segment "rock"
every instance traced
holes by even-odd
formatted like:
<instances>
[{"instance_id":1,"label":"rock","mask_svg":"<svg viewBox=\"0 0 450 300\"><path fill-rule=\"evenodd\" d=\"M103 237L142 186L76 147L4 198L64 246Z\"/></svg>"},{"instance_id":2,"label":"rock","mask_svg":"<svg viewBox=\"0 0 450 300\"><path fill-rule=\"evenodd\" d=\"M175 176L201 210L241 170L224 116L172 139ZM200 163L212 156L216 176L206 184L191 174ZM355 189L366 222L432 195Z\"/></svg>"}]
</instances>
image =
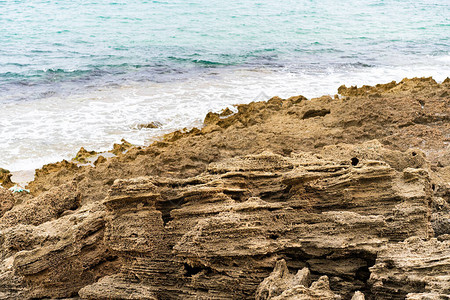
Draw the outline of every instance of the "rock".
<instances>
[{"instance_id":1,"label":"rock","mask_svg":"<svg viewBox=\"0 0 450 300\"><path fill-rule=\"evenodd\" d=\"M187 135L179 130L171 133L165 134L163 137L164 141L170 142L174 142L184 137L185 135Z\"/></svg>"},{"instance_id":2,"label":"rock","mask_svg":"<svg viewBox=\"0 0 450 300\"><path fill-rule=\"evenodd\" d=\"M94 283L98 278L115 273L119 270L119 265L114 254L104 246L103 240L105 211L97 203L85 207L58 219L43 223L37 226L19 224L0 231L5 238L0 244L3 261L0 261L0 299L17 299L18 295L23 299L34 299L70 297L77 294L82 287Z\"/></svg>"},{"instance_id":3,"label":"rock","mask_svg":"<svg viewBox=\"0 0 450 300\"><path fill-rule=\"evenodd\" d=\"M41 169L37 169L35 172L35 181L28 184L27 188L30 189L31 193L36 196L53 188L60 185L65 184L72 181L77 172L80 168L76 163L70 162L64 159L63 161L51 164L44 165ZM36 179L42 178L46 178L51 177L55 179L52 181L46 181L37 183Z\"/></svg>"},{"instance_id":4,"label":"rock","mask_svg":"<svg viewBox=\"0 0 450 300\"><path fill-rule=\"evenodd\" d=\"M372 286L372 293L379 298L402 299L445 299L450 293L450 275L448 271L450 268L450 240L440 241L433 239L426 240L416 237L412 237L402 242L391 244L378 253L376 264L370 268L371 273L370 280Z\"/></svg>"},{"instance_id":5,"label":"rock","mask_svg":"<svg viewBox=\"0 0 450 300\"><path fill-rule=\"evenodd\" d=\"M126 266L115 278L120 278L117 285L108 280L111 290L109 296L113 296L127 278L138 276L143 287L161 297L188 298L192 295L203 297L210 295L220 298L233 297L244 299L255 297L282 296L286 299L300 293L314 299L335 299L339 295L350 298L356 289L364 289L378 252L388 243L396 243L415 235L427 239L432 233L429 221L431 210L431 187L427 171L406 166L398 170L382 160L383 155L392 159L397 152L381 148L373 151L376 141L360 145L341 145L325 148L317 153L296 153L288 157L267 153L238 157L211 165L203 175L187 179L148 177L116 181L105 201L109 213L105 239L109 248L118 254ZM286 271L286 267L301 269L307 266L324 277L315 284L300 288L293 283L305 282L303 274L298 278ZM96 284L83 290L83 298L95 297ZM339 284L334 284L332 293L327 286L330 276L340 278ZM268 267L280 259L273 273L266 281ZM352 158L357 151L360 158L357 166L352 165ZM175 292L168 286L184 286ZM102 282L100 289L106 288Z\"/></svg>"},{"instance_id":6,"label":"rock","mask_svg":"<svg viewBox=\"0 0 450 300\"><path fill-rule=\"evenodd\" d=\"M330 290L329 281L327 276L321 276L317 281L313 282L309 288L302 285L298 285L286 290L280 295L272 298L267 298L274 300L332 300L337 300L341 299L341 296L335 294Z\"/></svg>"},{"instance_id":7,"label":"rock","mask_svg":"<svg viewBox=\"0 0 450 300\"><path fill-rule=\"evenodd\" d=\"M330 114L330 110L328 109L312 109L305 111L303 114L302 119L306 119L316 117L322 117L328 114Z\"/></svg>"},{"instance_id":8,"label":"rock","mask_svg":"<svg viewBox=\"0 0 450 300\"><path fill-rule=\"evenodd\" d=\"M133 145L126 141L127 140L122 139L121 142L123 143L119 144L114 144L113 146L113 150L109 151L111 152L116 155L117 155L121 154L131 148Z\"/></svg>"},{"instance_id":9,"label":"rock","mask_svg":"<svg viewBox=\"0 0 450 300\"><path fill-rule=\"evenodd\" d=\"M162 125L163 124L157 121L154 121L149 123L144 124L140 124L136 125L136 128L139 129L151 129L160 128Z\"/></svg>"},{"instance_id":10,"label":"rock","mask_svg":"<svg viewBox=\"0 0 450 300\"><path fill-rule=\"evenodd\" d=\"M158 300L153 291L147 287L139 284L140 283L131 283L125 279L119 278L116 276L109 276L101 279L94 285L85 287L79 291L79 294L82 299L86 299L105 300L115 299L134 300L132 299L141 300Z\"/></svg>"},{"instance_id":11,"label":"rock","mask_svg":"<svg viewBox=\"0 0 450 300\"><path fill-rule=\"evenodd\" d=\"M104 156L100 155L96 160L94 163L95 167L96 166L103 163L107 161L107 160Z\"/></svg>"},{"instance_id":12,"label":"rock","mask_svg":"<svg viewBox=\"0 0 450 300\"><path fill-rule=\"evenodd\" d=\"M364 294L359 291L356 291L351 299L352 300L365 300L365 298Z\"/></svg>"},{"instance_id":13,"label":"rock","mask_svg":"<svg viewBox=\"0 0 450 300\"><path fill-rule=\"evenodd\" d=\"M301 285L305 287L309 287L310 283L310 273L308 268L304 268L298 271L296 275L290 274L285 261L284 259L277 262L273 271L259 286L256 292L256 300L262 300L271 299L282 294L286 290L293 288L298 285Z\"/></svg>"},{"instance_id":14,"label":"rock","mask_svg":"<svg viewBox=\"0 0 450 300\"><path fill-rule=\"evenodd\" d=\"M8 170L0 168L0 189L2 185L5 188L9 188L13 186L14 184L11 180L12 174Z\"/></svg>"},{"instance_id":15,"label":"rock","mask_svg":"<svg viewBox=\"0 0 450 300\"><path fill-rule=\"evenodd\" d=\"M220 121L220 115L216 113L210 112L206 115L206 116L204 120L204 124L205 126L209 125L213 125L218 124L216 123Z\"/></svg>"},{"instance_id":16,"label":"rock","mask_svg":"<svg viewBox=\"0 0 450 300\"><path fill-rule=\"evenodd\" d=\"M227 117L235 113L228 107L224 109L220 112L219 116L222 117Z\"/></svg>"},{"instance_id":17,"label":"rock","mask_svg":"<svg viewBox=\"0 0 450 300\"><path fill-rule=\"evenodd\" d=\"M270 102L255 102L237 106L238 112L227 117L220 117L214 127L200 133L178 132L169 135L166 140L141 149L131 149L116 159L104 164L94 172L87 166L75 169L70 166L59 166L59 172L44 172L38 170L36 178L29 186L32 193L36 195L55 186L84 175L79 183L85 201L102 201L107 194L109 186L104 186L103 182L112 182L118 178L131 178L141 176L191 177L201 174L209 164L240 155L255 154L267 151L282 155L302 151L314 151L325 146L341 143L356 144L375 139L379 140L383 146L393 150L401 150L416 149L425 154L435 172L450 165L450 152L446 143L446 132L450 132L450 123L435 117L450 115L450 96L439 96L450 89L448 84L437 84L427 79L417 79L401 83L374 86L372 92L361 92L361 96L351 96L351 100L323 98L312 99L307 101L301 96ZM301 119L304 113L311 109L327 109L331 112L323 117ZM379 98L370 98L371 93L380 94ZM423 109L419 101L426 101ZM417 119L420 114L425 123ZM411 154L410 159L416 158Z\"/></svg>"},{"instance_id":18,"label":"rock","mask_svg":"<svg viewBox=\"0 0 450 300\"><path fill-rule=\"evenodd\" d=\"M80 197L74 185L70 184L66 184L55 188L37 197L15 206L4 214L0 219L0 230L3 229L20 224L31 225L38 225L56 218L60 217L63 212L67 210L73 210L79 207L80 201Z\"/></svg>"},{"instance_id":19,"label":"rock","mask_svg":"<svg viewBox=\"0 0 450 300\"><path fill-rule=\"evenodd\" d=\"M83 164L88 162L88 159L93 156L97 154L97 152L93 151L88 151L81 147L80 149L73 160Z\"/></svg>"},{"instance_id":20,"label":"rock","mask_svg":"<svg viewBox=\"0 0 450 300\"><path fill-rule=\"evenodd\" d=\"M3 216L5 212L9 211L14 205L15 201L13 195L9 190L2 188L0 188L0 217L2 217Z\"/></svg>"}]
</instances>

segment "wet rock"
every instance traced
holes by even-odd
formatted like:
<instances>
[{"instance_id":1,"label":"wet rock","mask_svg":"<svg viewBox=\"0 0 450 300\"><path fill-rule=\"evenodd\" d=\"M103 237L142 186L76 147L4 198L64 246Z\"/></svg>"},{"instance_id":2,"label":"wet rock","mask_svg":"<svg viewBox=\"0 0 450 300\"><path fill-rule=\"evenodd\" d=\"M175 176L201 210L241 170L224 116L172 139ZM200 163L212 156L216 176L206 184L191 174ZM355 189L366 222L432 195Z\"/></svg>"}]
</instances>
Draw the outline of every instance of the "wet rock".
<instances>
[{"instance_id":1,"label":"wet rock","mask_svg":"<svg viewBox=\"0 0 450 300\"><path fill-rule=\"evenodd\" d=\"M12 174L8 170L0 168L0 186L2 186L5 188L9 188L13 186L14 184L11 180Z\"/></svg>"},{"instance_id":2,"label":"wet rock","mask_svg":"<svg viewBox=\"0 0 450 300\"><path fill-rule=\"evenodd\" d=\"M210 112L206 115L206 116L204 120L204 125L206 126L210 125L214 125L218 123L220 120L220 115L216 113Z\"/></svg>"},{"instance_id":3,"label":"wet rock","mask_svg":"<svg viewBox=\"0 0 450 300\"><path fill-rule=\"evenodd\" d=\"M96 166L103 163L107 161L107 160L104 156L100 155L96 160L94 163L95 167Z\"/></svg>"},{"instance_id":4,"label":"wet rock","mask_svg":"<svg viewBox=\"0 0 450 300\"><path fill-rule=\"evenodd\" d=\"M121 140L121 144L114 144L113 146L113 150L111 150L112 153L116 155L117 155L121 154L129 149L133 146L132 144L123 139Z\"/></svg>"},{"instance_id":5,"label":"wet rock","mask_svg":"<svg viewBox=\"0 0 450 300\"><path fill-rule=\"evenodd\" d=\"M73 160L83 164L89 162L89 158L97 154L97 152L93 151L88 151L83 148L85 147L81 147L80 149Z\"/></svg>"},{"instance_id":6,"label":"wet rock","mask_svg":"<svg viewBox=\"0 0 450 300\"><path fill-rule=\"evenodd\" d=\"M219 116L222 117L227 117L235 113L228 107L224 109L220 112Z\"/></svg>"},{"instance_id":7,"label":"wet rock","mask_svg":"<svg viewBox=\"0 0 450 300\"><path fill-rule=\"evenodd\" d=\"M153 121L153 122L142 124L140 124L136 125L136 128L139 129L151 129L160 128L162 125L163 124L157 121Z\"/></svg>"}]
</instances>

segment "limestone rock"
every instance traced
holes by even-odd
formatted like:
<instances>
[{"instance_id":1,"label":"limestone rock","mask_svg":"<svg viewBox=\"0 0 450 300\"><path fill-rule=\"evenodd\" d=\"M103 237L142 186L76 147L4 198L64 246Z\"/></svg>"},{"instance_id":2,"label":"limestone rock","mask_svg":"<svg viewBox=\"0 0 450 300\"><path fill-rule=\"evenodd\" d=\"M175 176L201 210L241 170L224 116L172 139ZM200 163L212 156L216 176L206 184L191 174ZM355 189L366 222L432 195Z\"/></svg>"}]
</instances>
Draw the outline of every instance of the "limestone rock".
<instances>
[{"instance_id":1,"label":"limestone rock","mask_svg":"<svg viewBox=\"0 0 450 300\"><path fill-rule=\"evenodd\" d=\"M237 105L238 112L228 117L219 117L216 124L206 126L204 130L180 131L168 135L166 140L156 142L152 145L144 148L134 147L118 157L101 164L94 168L90 166L77 167L69 164L51 164L37 171L35 181L28 186L35 195L61 184L76 179L85 202L101 201L105 198L112 183L118 178L132 178L142 176L155 176L187 178L201 174L210 163L222 161L229 158L250 154L258 154L267 151L282 155L298 152L309 152L319 150L323 147L340 143L359 144L369 140L378 139L383 146L393 150L417 149L421 152L410 151L409 159L416 159L415 154L425 153L435 172L450 165L450 147L447 142L446 133L450 131L450 122L444 120L450 115L450 87L448 83L439 84L429 79L413 79L400 82L360 89L366 91L335 100L325 97L308 100L300 95L284 100L278 98L271 101ZM330 111L328 115L302 119L303 113L312 109L325 109Z\"/></svg>"},{"instance_id":2,"label":"limestone rock","mask_svg":"<svg viewBox=\"0 0 450 300\"><path fill-rule=\"evenodd\" d=\"M120 144L114 144L113 146L113 150L111 150L112 153L116 155L122 154L122 153L126 151L132 147L132 144L123 139L122 139Z\"/></svg>"},{"instance_id":3,"label":"limestone rock","mask_svg":"<svg viewBox=\"0 0 450 300\"><path fill-rule=\"evenodd\" d=\"M329 281L327 276L321 276L317 281L313 282L309 288L302 285L298 285L293 287L286 290L280 295L269 299L278 300L340 300L342 296L334 294L330 289Z\"/></svg>"},{"instance_id":4,"label":"limestone rock","mask_svg":"<svg viewBox=\"0 0 450 300\"><path fill-rule=\"evenodd\" d=\"M88 159L93 156L97 154L97 152L93 151L88 151L83 147L80 148L80 149L73 160L83 164L88 162Z\"/></svg>"},{"instance_id":5,"label":"limestone rock","mask_svg":"<svg viewBox=\"0 0 450 300\"><path fill-rule=\"evenodd\" d=\"M153 129L158 128L162 126L162 123L161 123L157 121L154 121L149 123L137 124L136 127L138 129Z\"/></svg>"},{"instance_id":6,"label":"limestone rock","mask_svg":"<svg viewBox=\"0 0 450 300\"><path fill-rule=\"evenodd\" d=\"M403 242L392 244L379 252L376 263L371 269L371 273L370 280L373 286L372 291L375 296L379 298L406 299L444 299L450 295L450 239L442 241L436 239L424 240L416 237L412 237Z\"/></svg>"},{"instance_id":7,"label":"limestone rock","mask_svg":"<svg viewBox=\"0 0 450 300\"><path fill-rule=\"evenodd\" d=\"M2 188L0 188L0 217L2 217L3 216L5 212L9 211L14 205L15 202L12 194L9 190Z\"/></svg>"},{"instance_id":8,"label":"limestone rock","mask_svg":"<svg viewBox=\"0 0 450 300\"><path fill-rule=\"evenodd\" d=\"M5 188L9 188L13 186L13 182L11 180L12 174L8 170L0 168L0 187L2 186Z\"/></svg>"},{"instance_id":9,"label":"limestone rock","mask_svg":"<svg viewBox=\"0 0 450 300\"><path fill-rule=\"evenodd\" d=\"M20 224L38 225L48 221L54 218L58 218L64 211L76 209L80 203L80 198L75 186L71 184L68 184L57 187L35 198L15 206L4 214L0 219L0 229L2 229Z\"/></svg>"},{"instance_id":10,"label":"limestone rock","mask_svg":"<svg viewBox=\"0 0 450 300\"><path fill-rule=\"evenodd\" d=\"M271 299L281 294L285 291L298 285L301 285L305 287L308 287L310 283L310 273L308 268L304 268L298 271L296 275L291 274L288 269L285 260L281 260L277 262L275 267L273 271L259 286L256 292L256 300L262 300Z\"/></svg>"},{"instance_id":11,"label":"limestone rock","mask_svg":"<svg viewBox=\"0 0 450 300\"><path fill-rule=\"evenodd\" d=\"M325 148L318 153L296 153L288 157L269 153L239 157L210 165L205 173L194 178L180 179L157 177L144 177L128 180L116 180L104 202L108 210L105 238L107 245L121 257L125 267L113 278L120 278L117 284L110 280L111 297L120 289L125 278L138 278L141 285L158 297L181 298L230 298L249 299L255 297L282 296L286 299L298 294L305 295L306 299L334 299L340 295L345 298L351 298L355 290L363 290L368 293L369 268L374 264L378 253L388 244L400 242L412 236L428 239L433 233L430 224L432 191L427 170L416 167L427 166L424 162L406 161L399 164L393 157L408 157L408 154L385 149L376 140L359 145L339 145ZM323 277L310 287L306 285L301 288L294 284L305 280L289 274L287 267L297 269L309 268ZM83 298L95 297L96 284L83 289ZM256 292L259 285L269 275L267 269L281 259L274 272ZM170 286L184 286L175 292ZM358 156L357 165L351 160ZM330 291L328 278L332 278ZM106 288L103 282L98 289ZM386 161L396 161L393 166Z\"/></svg>"},{"instance_id":12,"label":"limestone rock","mask_svg":"<svg viewBox=\"0 0 450 300\"><path fill-rule=\"evenodd\" d=\"M128 280L124 278L120 278L117 276L109 276L101 279L95 284L84 288L79 291L80 297L84 299L107 300L113 299L128 300L159 300L155 295L152 290L145 286L138 283L133 283Z\"/></svg>"},{"instance_id":13,"label":"limestone rock","mask_svg":"<svg viewBox=\"0 0 450 300\"><path fill-rule=\"evenodd\" d=\"M96 281L101 277L118 271L118 263L114 254L105 246L103 241L105 212L97 203L80 209L73 213L51 221L43 223L37 226L20 224L1 231L0 234L5 237L1 242L2 261L0 261L0 299L33 299L69 297L77 293L79 289Z\"/></svg>"},{"instance_id":14,"label":"limestone rock","mask_svg":"<svg viewBox=\"0 0 450 300\"><path fill-rule=\"evenodd\" d=\"M365 298L364 294L359 291L356 291L351 300L365 300Z\"/></svg>"}]
</instances>

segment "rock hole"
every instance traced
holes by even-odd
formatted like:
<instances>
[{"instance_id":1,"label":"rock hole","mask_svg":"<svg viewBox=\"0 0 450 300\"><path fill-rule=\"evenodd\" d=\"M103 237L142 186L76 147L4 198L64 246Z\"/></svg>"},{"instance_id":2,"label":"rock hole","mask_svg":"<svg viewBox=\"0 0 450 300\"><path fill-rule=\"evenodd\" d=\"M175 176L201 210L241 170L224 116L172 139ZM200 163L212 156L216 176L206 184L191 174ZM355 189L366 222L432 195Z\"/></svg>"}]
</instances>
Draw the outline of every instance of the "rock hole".
<instances>
[{"instance_id":1,"label":"rock hole","mask_svg":"<svg viewBox=\"0 0 450 300\"><path fill-rule=\"evenodd\" d=\"M270 234L269 237L270 239L275 240L279 238L279 235L277 234Z\"/></svg>"},{"instance_id":2,"label":"rock hole","mask_svg":"<svg viewBox=\"0 0 450 300\"><path fill-rule=\"evenodd\" d=\"M416 156L418 154L416 152L412 152L412 156Z\"/></svg>"},{"instance_id":3,"label":"rock hole","mask_svg":"<svg viewBox=\"0 0 450 300\"><path fill-rule=\"evenodd\" d=\"M283 149L282 151L285 156L289 156L292 152L292 150L290 149Z\"/></svg>"},{"instance_id":4,"label":"rock hole","mask_svg":"<svg viewBox=\"0 0 450 300\"><path fill-rule=\"evenodd\" d=\"M368 266L364 266L366 267L362 267L357 270L355 276L356 274L356 278L364 282L368 282L366 281L369 280L370 276L370 271Z\"/></svg>"},{"instance_id":5,"label":"rock hole","mask_svg":"<svg viewBox=\"0 0 450 300\"><path fill-rule=\"evenodd\" d=\"M431 184L433 185L431 187L434 192L436 188L435 184Z\"/></svg>"},{"instance_id":6,"label":"rock hole","mask_svg":"<svg viewBox=\"0 0 450 300\"><path fill-rule=\"evenodd\" d=\"M162 217L164 226L169 222L173 220L173 218L170 213L173 209L177 209L182 207L186 200L184 199L172 199L174 200L166 201L158 201L156 204L156 209L160 211L162 213Z\"/></svg>"},{"instance_id":7,"label":"rock hole","mask_svg":"<svg viewBox=\"0 0 450 300\"><path fill-rule=\"evenodd\" d=\"M359 159L355 157L354 156L351 160L351 164L354 166L355 166L359 163Z\"/></svg>"},{"instance_id":8,"label":"rock hole","mask_svg":"<svg viewBox=\"0 0 450 300\"><path fill-rule=\"evenodd\" d=\"M191 277L197 274L202 271L202 269L201 267L191 266L189 264L185 263L184 262L185 276L190 277Z\"/></svg>"}]
</instances>

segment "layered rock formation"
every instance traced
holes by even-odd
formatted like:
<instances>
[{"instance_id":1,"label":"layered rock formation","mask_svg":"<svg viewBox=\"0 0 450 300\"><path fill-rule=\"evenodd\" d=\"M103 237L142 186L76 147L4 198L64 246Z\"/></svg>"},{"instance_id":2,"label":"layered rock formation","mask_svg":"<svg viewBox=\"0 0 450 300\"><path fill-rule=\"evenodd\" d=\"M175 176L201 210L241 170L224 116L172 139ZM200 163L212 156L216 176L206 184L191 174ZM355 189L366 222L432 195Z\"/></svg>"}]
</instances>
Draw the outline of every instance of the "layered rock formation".
<instances>
[{"instance_id":1,"label":"layered rock formation","mask_svg":"<svg viewBox=\"0 0 450 300\"><path fill-rule=\"evenodd\" d=\"M79 167L67 162L47 166L37 172L37 178L30 186L35 197L19 200L9 194L0 194L3 213L0 217L0 299L33 299L79 297L85 299L440 299L450 294L449 200L450 192L450 96L450 79L439 85L431 79L414 79L375 87L339 88L342 99L325 97L309 100L300 96L238 106L239 113L229 116L211 113L206 117L204 129L174 133L146 148L132 148L125 153L92 166Z\"/></svg>"}]
</instances>

